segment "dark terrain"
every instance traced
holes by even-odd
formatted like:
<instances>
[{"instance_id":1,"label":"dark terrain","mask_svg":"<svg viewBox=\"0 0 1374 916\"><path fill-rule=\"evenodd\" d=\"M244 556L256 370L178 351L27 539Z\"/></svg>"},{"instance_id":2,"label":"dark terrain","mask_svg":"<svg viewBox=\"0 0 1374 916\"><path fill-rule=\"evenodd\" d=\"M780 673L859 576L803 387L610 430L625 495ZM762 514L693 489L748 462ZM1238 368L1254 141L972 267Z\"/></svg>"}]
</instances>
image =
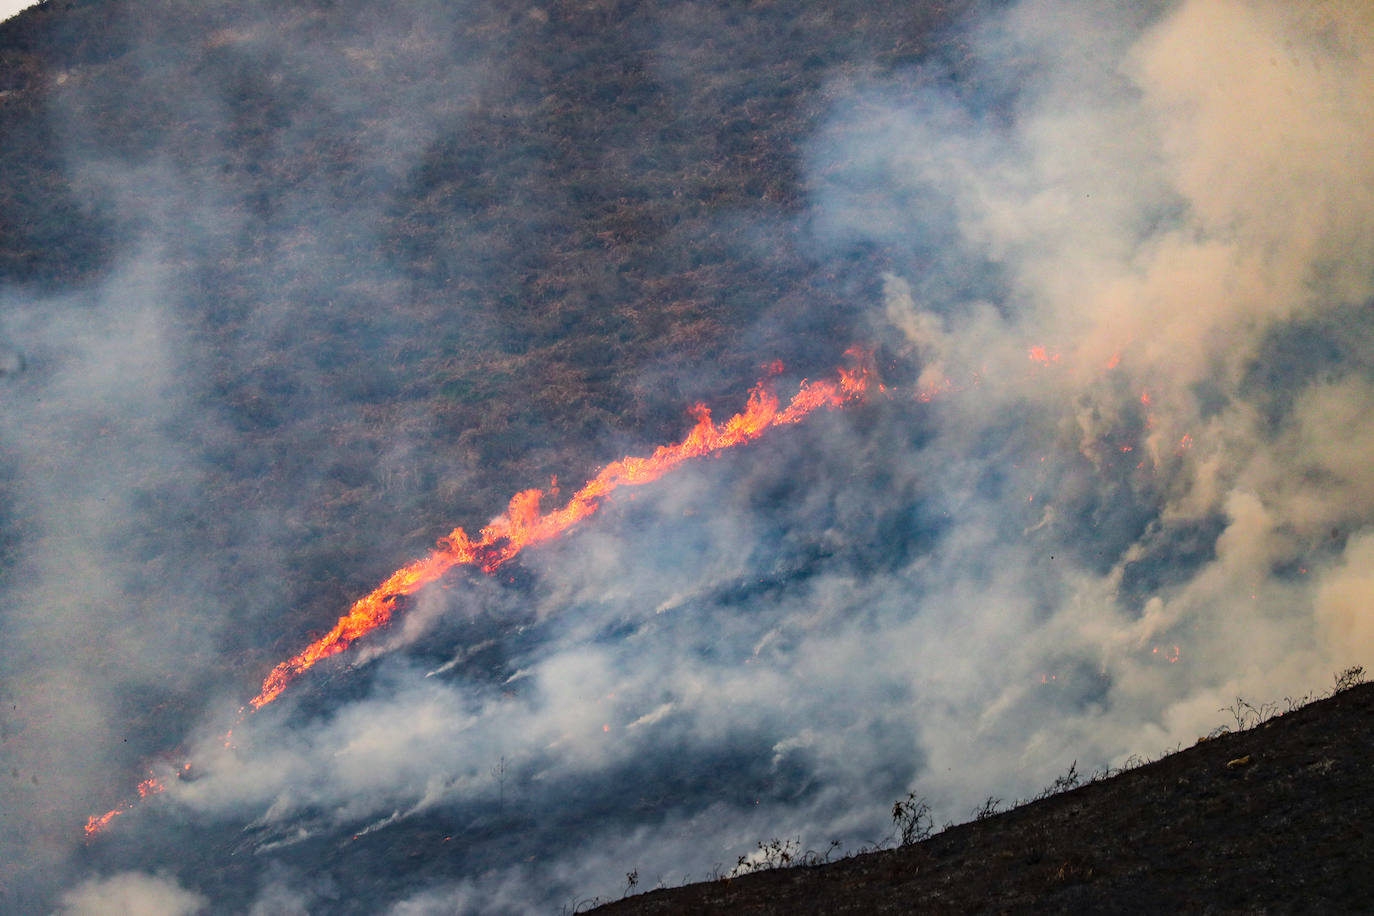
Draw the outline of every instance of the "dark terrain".
<instances>
[{"instance_id":1,"label":"dark terrain","mask_svg":"<svg viewBox=\"0 0 1374 916\"><path fill-rule=\"evenodd\" d=\"M816 866L780 869L646 893L595 910L607 914L732 913L1179 913L1237 914L1370 912L1374 902L1374 685L1365 683L1238 733L1226 733L1154 762L1015 809L947 829L923 842Z\"/></svg>"},{"instance_id":2,"label":"dark terrain","mask_svg":"<svg viewBox=\"0 0 1374 916\"><path fill-rule=\"evenodd\" d=\"M970 3L845 2L796 8L791 3L595 2L400 2L253 0L228 6L159 0L50 0L0 25L0 289L42 305L39 327L129 311L122 269L148 264L157 272L168 376L178 381L155 415L123 426L36 406L24 423L25 444L40 454L85 453L99 485L129 497L116 537L101 545L107 567L137 571L116 586L120 608L82 634L92 669L140 685L117 698L116 737L92 797L56 799L39 775L12 769L18 808L42 813L42 845L71 845L87 815L119 805L156 755L174 754L213 696L251 697L271 667L328 628L354 599L458 525L478 529L521 488L584 480L605 462L681 437L694 401L731 413L773 360L786 362L784 385L832 371L855 342L877 342L869 313L896 253L818 245L806 225L805 146L850 76L930 66L955 74L962 49L945 34ZM424 823L369 837L335 856L355 907L368 908L353 881L407 887L469 866L431 853L448 825ZM21 590L19 560L45 537L41 504L25 498L21 453L0 444L0 585ZM157 850L82 848L83 868L133 867L143 854L201 864L230 898L243 884L236 827ZM528 613L461 624L453 641L486 645L454 674L500 684ZM542 841L621 810L612 794L574 825L532 814L473 845L530 855ZM184 641L179 664L147 685L139 660L95 648L152 631ZM46 868L0 860L0 907L51 908ZM64 354L29 348L21 334L0 356L24 368L0 376L18 391L65 372ZM45 742L46 722L3 696L5 741ZM123 463L105 457L173 439L178 460ZM205 639L184 607L209 608L215 635ZM344 675L345 691L365 690L368 678ZM16 630L6 630L15 658L26 658ZM454 654L441 638L433 664ZM307 843L285 854L320 855Z\"/></svg>"},{"instance_id":3,"label":"dark terrain","mask_svg":"<svg viewBox=\"0 0 1374 916\"><path fill-rule=\"evenodd\" d=\"M791 380L832 371L850 345L876 343L868 311L897 252L818 247L805 222L804 147L848 75L930 66L956 73L961 47L944 33L971 4L843 3L794 8L784 3L489 2L459 10L419 1L381 12L372 3L255 1L226 10L120 0L53 0L0 26L0 283L39 294L90 293L138 252L144 234L166 244L159 261L175 297L174 348L195 378L181 438L202 463L197 541L228 546L268 506L288 519L267 537L295 586L272 605L236 597L259 574L246 553L226 551L218 590L247 632L271 629L278 641L244 638L231 655L196 660L250 691L268 669L387 573L460 524L478 528L519 488L586 479L605 462L681 436L693 401L734 412L767 363L784 360ZM184 520L168 516L135 539L145 559L174 560L186 546ZM19 512L7 521L10 540L23 540L31 523ZM103 182L110 172L131 177L132 190ZM423 139L408 147L387 137L414 131ZM179 227L162 240L159 219Z\"/></svg>"},{"instance_id":4,"label":"dark terrain","mask_svg":"<svg viewBox=\"0 0 1374 916\"><path fill-rule=\"evenodd\" d=\"M828 182L852 180L845 162L817 163L811 144L848 99L848 86L892 79L895 94L930 81L979 99L990 123L1014 102L979 84L959 24L1000 2L852 0L821 4L610 0L530 2L251 0L230 5L155 0L51 0L0 26L0 293L52 314L39 341L114 307L128 264L157 267L170 392L162 411L119 424L36 405L24 418L25 447L0 440L0 600L23 607L30 548L47 543L45 505L26 491L20 468L32 454L90 453L86 469L129 506L92 577L134 571L109 587L119 608L30 658L18 626L0 632L23 680L63 651L123 688L104 751L71 798L6 762L7 784L38 826L0 845L0 911L51 912L63 881L172 862L217 902L246 904L267 861L327 875L323 912L375 912L407 892L586 844L716 803L747 811L763 795L793 791L767 771L772 735L657 769L650 759L586 786L556 783L517 799L476 797L468 809L430 811L362 836L326 831L274 850L241 821L181 822L148 805L149 829L80 846L84 817L124 802L159 754L174 760L193 725L217 718L210 698L251 697L271 667L329 628L350 603L458 525L478 529L517 491L558 479L571 488L608 461L681 438L694 401L727 415L775 359L786 365L779 389L831 372L852 344L872 346L886 383L912 383L921 368L881 311L884 271L916 277L928 270L939 239L891 245L827 238L811 224ZM1373 910L1374 687L1360 686L1237 734L894 850L643 894L608 906L605 912L1349 912ZM863 580L916 557L935 535L882 466L845 468L886 499L831 542L810 528L778 527L792 554L708 599L726 607L828 571ZM518 562L481 615L454 615L411 655L430 668L476 646L447 676L495 693L542 637ZM370 690L378 668L339 660L300 684L301 730ZM26 350L0 338L0 392L38 390L69 369L59 348ZM897 455L924 436L920 404L856 407L854 422ZM0 692L0 751L47 741L49 723ZM787 458L813 447L793 442L776 453L757 500L787 503L806 487L786 477ZM149 675L138 657L103 650L168 632L178 663ZM3 855L20 843L59 851L50 859ZM743 478L754 457L719 464L727 480ZM957 283L995 284L977 263ZM894 767L870 785L911 785ZM1000 471L973 483L1000 488Z\"/></svg>"}]
</instances>

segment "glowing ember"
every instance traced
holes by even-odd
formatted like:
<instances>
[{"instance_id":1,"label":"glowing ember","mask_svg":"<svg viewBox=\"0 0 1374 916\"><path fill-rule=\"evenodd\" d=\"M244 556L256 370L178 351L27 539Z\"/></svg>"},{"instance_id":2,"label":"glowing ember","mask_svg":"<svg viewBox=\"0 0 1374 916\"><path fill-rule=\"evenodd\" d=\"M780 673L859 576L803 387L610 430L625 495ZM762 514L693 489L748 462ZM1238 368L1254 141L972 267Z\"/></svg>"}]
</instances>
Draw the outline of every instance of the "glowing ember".
<instances>
[{"instance_id":1,"label":"glowing ember","mask_svg":"<svg viewBox=\"0 0 1374 916\"><path fill-rule=\"evenodd\" d=\"M1161 653L1160 647L1156 647L1152 650L1152 654L1165 660L1170 663L1178 663L1180 656L1180 647L1174 644L1171 648L1167 648Z\"/></svg>"},{"instance_id":2,"label":"glowing ember","mask_svg":"<svg viewBox=\"0 0 1374 916\"><path fill-rule=\"evenodd\" d=\"M89 817L84 828L85 833L88 838L99 832L118 816L133 808L133 803L126 803L101 815ZM165 789L165 785L153 775L138 784L137 788L138 796L142 799L160 793ZM185 769L189 769L190 764L186 764Z\"/></svg>"},{"instance_id":3,"label":"glowing ember","mask_svg":"<svg viewBox=\"0 0 1374 916\"><path fill-rule=\"evenodd\" d=\"M93 815L89 817L84 829L87 836L92 836L100 831L105 827L116 817L125 811L128 806L126 805L112 810L102 815L97 816Z\"/></svg>"},{"instance_id":4,"label":"glowing ember","mask_svg":"<svg viewBox=\"0 0 1374 916\"><path fill-rule=\"evenodd\" d=\"M520 553L524 548L553 538L593 514L618 487L648 484L687 460L753 441L772 427L796 423L820 407L835 408L863 396L870 384L868 368L840 369L836 381L804 382L787 407L781 410L777 397L760 383L750 390L745 409L717 425L706 406L698 404L690 410L697 422L683 440L673 445L660 446L649 457L627 457L606 466L561 508L541 511L541 501L550 494L536 488L514 495L505 511L480 530L475 540L461 526L439 541L436 550L397 571L369 594L359 599L328 633L272 670L250 704L256 711L277 698L288 685L317 662L346 650L358 638L390 621L398 599L414 593L458 565L476 565L489 574ZM849 355L863 368L863 353L851 350Z\"/></svg>"},{"instance_id":5,"label":"glowing ember","mask_svg":"<svg viewBox=\"0 0 1374 916\"><path fill-rule=\"evenodd\" d=\"M928 384L918 389L915 396L916 400L921 403L929 403L942 394L955 390L954 384L949 378L944 378L939 381ZM886 387L880 386L880 391L886 391Z\"/></svg>"}]
</instances>

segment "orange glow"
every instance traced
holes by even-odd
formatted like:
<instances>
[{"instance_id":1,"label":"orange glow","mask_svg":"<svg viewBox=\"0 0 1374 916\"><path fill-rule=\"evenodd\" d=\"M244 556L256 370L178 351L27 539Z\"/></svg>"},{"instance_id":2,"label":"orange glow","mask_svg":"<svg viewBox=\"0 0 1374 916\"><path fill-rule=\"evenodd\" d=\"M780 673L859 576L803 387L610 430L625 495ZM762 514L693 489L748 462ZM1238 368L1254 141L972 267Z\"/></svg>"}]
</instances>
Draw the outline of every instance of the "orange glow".
<instances>
[{"instance_id":1,"label":"orange glow","mask_svg":"<svg viewBox=\"0 0 1374 916\"><path fill-rule=\"evenodd\" d=\"M871 355L855 348L847 352L855 368L840 369L833 380L814 382L805 379L785 409L762 380L749 391L744 410L719 423L713 422L709 409L699 403L689 410L695 424L679 443L659 447L646 457L629 456L606 465L559 509L542 510L541 501L559 496L558 478L553 478L548 490L528 489L513 495L505 511L482 528L475 539L460 527L438 541L436 550L396 571L370 593L357 600L331 630L296 655L274 667L249 705L255 712L275 699L294 681L321 660L346 651L354 641L389 622L400 598L411 595L458 565L473 565L490 574L528 547L553 538L595 513L617 488L654 482L683 462L750 442L773 427L797 423L819 408L837 408L861 399L873 385ZM89 839L134 805L128 802L104 814L89 817L84 830ZM164 784L152 776L137 786L139 799L164 791ZM772 376L784 371L780 360L763 367ZM223 738L225 748L232 748L232 729ZM239 722L249 710L240 710Z\"/></svg>"},{"instance_id":2,"label":"orange glow","mask_svg":"<svg viewBox=\"0 0 1374 916\"><path fill-rule=\"evenodd\" d=\"M476 539L457 526L426 556L397 570L351 606L330 631L273 669L249 704L255 711L271 703L295 680L321 660L346 650L360 637L389 622L400 598L417 592L457 566L476 566L490 574L530 545L552 539L596 512L618 488L656 481L684 461L751 442L771 428L799 422L817 409L842 407L864 396L872 384L871 354L853 348L847 353L855 368L840 369L834 379L816 383L805 379L785 409L762 381L750 389L744 410L719 423L713 422L709 409L699 403L689 411L696 421L683 439L675 445L660 445L649 457L629 457L609 463L561 508L541 510L541 501L558 497L558 477L551 480L548 490L528 489L514 495L504 511L480 530ZM87 820L85 835L97 835L115 818L133 808L133 801ZM164 784L151 776L136 787L141 799L165 790ZM783 372L782 361L776 359L764 367L770 376ZM224 747L233 747L234 728L224 735ZM238 711L241 722L246 710Z\"/></svg>"},{"instance_id":3,"label":"orange glow","mask_svg":"<svg viewBox=\"0 0 1374 916\"><path fill-rule=\"evenodd\" d=\"M133 807L132 803L127 802L101 815L93 815L89 817L84 828L85 835L89 838L100 832L113 820ZM138 797L142 799L160 793L165 789L165 785L154 776L150 776L138 784L137 789ZM184 769L189 769L188 763Z\"/></svg>"},{"instance_id":4,"label":"orange glow","mask_svg":"<svg viewBox=\"0 0 1374 916\"><path fill-rule=\"evenodd\" d=\"M919 403L929 403L940 395L954 390L954 384L949 378L944 378L936 383L930 383L916 391L915 398ZM881 385L880 391L887 391Z\"/></svg>"},{"instance_id":5,"label":"orange glow","mask_svg":"<svg viewBox=\"0 0 1374 916\"><path fill-rule=\"evenodd\" d=\"M1057 353L1051 354L1042 346L1037 345L1029 348L1029 357L1031 361L1037 362L1043 365L1048 365L1059 360L1061 356Z\"/></svg>"},{"instance_id":6,"label":"orange glow","mask_svg":"<svg viewBox=\"0 0 1374 916\"><path fill-rule=\"evenodd\" d=\"M102 815L98 816L93 815L89 817L84 829L87 837L91 837L107 826L114 818L123 813L127 806L123 806L112 810Z\"/></svg>"},{"instance_id":7,"label":"orange glow","mask_svg":"<svg viewBox=\"0 0 1374 916\"><path fill-rule=\"evenodd\" d=\"M1114 369L1120 364L1120 353L1116 353L1109 359L1105 365L1106 370L1110 370Z\"/></svg>"},{"instance_id":8,"label":"orange glow","mask_svg":"<svg viewBox=\"0 0 1374 916\"><path fill-rule=\"evenodd\" d=\"M761 382L750 389L745 409L720 423L713 422L709 409L699 403L690 410L696 424L679 443L659 447L648 457L626 457L605 466L560 508L542 511L541 500L553 494L537 489L521 491L511 498L506 510L481 529L475 541L461 526L442 539L432 553L396 571L372 592L358 600L328 633L271 671L250 704L256 711L276 699L293 681L319 661L345 651L356 639L389 622L399 598L413 594L457 565L475 565L490 574L531 545L550 540L595 513L617 488L651 483L685 461L750 442L772 427L797 423L819 408L835 408L861 398L869 389L871 372L865 352L850 350L856 369L839 369L836 380L815 382L804 380L788 405L781 409L777 397Z\"/></svg>"}]
</instances>

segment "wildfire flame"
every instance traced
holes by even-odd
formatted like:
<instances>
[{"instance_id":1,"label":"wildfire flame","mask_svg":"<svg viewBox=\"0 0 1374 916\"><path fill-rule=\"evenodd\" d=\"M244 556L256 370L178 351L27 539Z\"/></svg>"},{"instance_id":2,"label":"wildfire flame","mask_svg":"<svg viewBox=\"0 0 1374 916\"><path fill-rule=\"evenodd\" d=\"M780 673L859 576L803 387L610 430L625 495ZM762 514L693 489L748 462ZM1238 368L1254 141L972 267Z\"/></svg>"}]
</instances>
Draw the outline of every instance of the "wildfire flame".
<instances>
[{"instance_id":1,"label":"wildfire flame","mask_svg":"<svg viewBox=\"0 0 1374 916\"><path fill-rule=\"evenodd\" d=\"M89 817L84 828L85 833L88 838L99 832L104 828L115 818L133 807L133 802L128 802L101 815L93 815ZM143 799L161 792L165 789L165 785L153 775L138 784L137 791L139 799Z\"/></svg>"},{"instance_id":2,"label":"wildfire flame","mask_svg":"<svg viewBox=\"0 0 1374 916\"><path fill-rule=\"evenodd\" d=\"M713 422L709 409L699 403L690 410L696 424L679 443L659 447L648 457L625 457L606 466L561 508L541 512L542 499L559 494L555 477L548 491L533 488L515 494L504 512L482 528L475 540L460 526L441 539L432 553L397 570L369 594L359 599L329 632L296 655L277 665L266 677L258 694L249 702L254 712L273 701L294 681L321 660L343 652L357 639L389 622L398 598L414 593L458 565L475 565L489 574L519 554L524 548L553 538L595 513L617 488L651 483L685 461L753 441L770 428L797 423L820 407L835 408L857 400L869 390L872 373L870 355L855 348L847 352L856 368L838 370L835 380L814 382L805 379L785 409L763 380L750 389L745 409L719 424ZM92 815L84 826L87 837L93 836L134 805L130 801L101 815ZM139 799L164 791L166 785L151 777L137 786ZM776 360L764 367L770 376L782 373L784 365ZM232 730L224 738L229 747Z\"/></svg>"},{"instance_id":3,"label":"wildfire flame","mask_svg":"<svg viewBox=\"0 0 1374 916\"><path fill-rule=\"evenodd\" d=\"M255 711L276 699L293 681L319 661L344 651L357 639L389 621L399 597L410 595L458 565L475 565L490 574L529 546L555 537L595 513L616 488L653 482L683 462L752 441L773 427L796 423L820 407L837 407L861 397L869 388L871 374L864 354L852 349L849 354L859 368L839 370L836 380L803 383L785 409L762 381L751 388L745 409L719 424L713 421L709 410L700 403L691 409L696 424L679 443L659 447L648 457L626 457L607 465L560 508L543 511L540 503L551 494L539 489L522 490L511 499L506 511L480 530L475 540L461 526L442 539L430 554L396 571L372 592L358 600L328 633L271 671L250 704ZM774 372L781 367L775 363L768 368Z\"/></svg>"},{"instance_id":4,"label":"wildfire flame","mask_svg":"<svg viewBox=\"0 0 1374 916\"><path fill-rule=\"evenodd\" d=\"M90 837L101 831L105 827L116 817L125 811L128 806L126 805L119 808L113 809L102 815L93 815L89 817L84 829L87 836Z\"/></svg>"}]
</instances>

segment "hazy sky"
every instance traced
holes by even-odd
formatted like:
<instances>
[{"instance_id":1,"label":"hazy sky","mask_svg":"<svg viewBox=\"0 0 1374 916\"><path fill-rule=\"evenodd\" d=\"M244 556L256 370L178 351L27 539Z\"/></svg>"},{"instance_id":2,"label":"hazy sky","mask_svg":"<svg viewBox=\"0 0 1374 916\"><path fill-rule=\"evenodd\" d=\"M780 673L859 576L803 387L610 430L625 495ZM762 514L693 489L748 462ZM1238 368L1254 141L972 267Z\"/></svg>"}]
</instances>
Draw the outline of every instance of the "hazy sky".
<instances>
[{"instance_id":1,"label":"hazy sky","mask_svg":"<svg viewBox=\"0 0 1374 916\"><path fill-rule=\"evenodd\" d=\"M35 4L35 0L0 0L0 22L13 16L17 13Z\"/></svg>"}]
</instances>

